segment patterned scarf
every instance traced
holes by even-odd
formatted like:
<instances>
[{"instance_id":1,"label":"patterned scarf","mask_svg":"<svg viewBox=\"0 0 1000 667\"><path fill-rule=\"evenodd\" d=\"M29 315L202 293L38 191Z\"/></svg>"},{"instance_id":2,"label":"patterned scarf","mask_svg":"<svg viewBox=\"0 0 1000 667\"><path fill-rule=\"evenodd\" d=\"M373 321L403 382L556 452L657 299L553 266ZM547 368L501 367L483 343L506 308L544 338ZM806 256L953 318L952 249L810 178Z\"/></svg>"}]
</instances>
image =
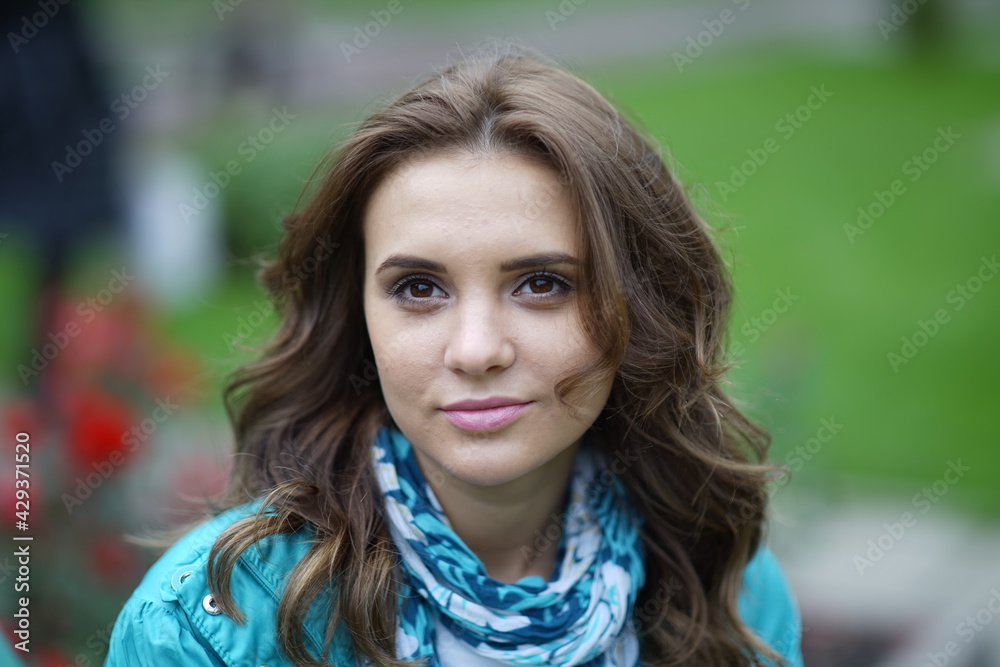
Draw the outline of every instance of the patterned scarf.
<instances>
[{"instance_id":1,"label":"patterned scarf","mask_svg":"<svg viewBox=\"0 0 1000 667\"><path fill-rule=\"evenodd\" d=\"M638 643L631 617L636 597L645 579L644 550L638 532L643 519L627 499L624 488L587 432L575 458L568 501L564 512L556 569L549 583L539 576L525 577L513 585L490 578L482 562L456 534L419 467L410 442L393 423L381 428L371 448L376 474L385 505L387 523L404 565L398 598L397 658L412 660L429 659L425 667L441 667L435 651L437 621L480 655L515 665L598 666L633 667L638 664Z\"/></svg>"}]
</instances>

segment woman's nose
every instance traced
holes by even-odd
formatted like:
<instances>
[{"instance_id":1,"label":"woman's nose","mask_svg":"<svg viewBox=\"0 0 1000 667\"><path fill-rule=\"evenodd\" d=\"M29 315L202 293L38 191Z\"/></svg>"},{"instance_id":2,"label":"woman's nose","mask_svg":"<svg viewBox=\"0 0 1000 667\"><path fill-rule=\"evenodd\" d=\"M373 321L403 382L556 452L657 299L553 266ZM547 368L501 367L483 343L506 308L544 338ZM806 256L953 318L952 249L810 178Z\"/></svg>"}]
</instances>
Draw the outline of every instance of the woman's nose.
<instances>
[{"instance_id":1,"label":"woman's nose","mask_svg":"<svg viewBox=\"0 0 1000 667\"><path fill-rule=\"evenodd\" d=\"M445 366L451 370L460 370L469 374L482 374L496 367L506 368L514 361L514 348L510 332L511 318L495 300L480 298L455 307L453 320L449 323L448 342L445 354Z\"/></svg>"}]
</instances>

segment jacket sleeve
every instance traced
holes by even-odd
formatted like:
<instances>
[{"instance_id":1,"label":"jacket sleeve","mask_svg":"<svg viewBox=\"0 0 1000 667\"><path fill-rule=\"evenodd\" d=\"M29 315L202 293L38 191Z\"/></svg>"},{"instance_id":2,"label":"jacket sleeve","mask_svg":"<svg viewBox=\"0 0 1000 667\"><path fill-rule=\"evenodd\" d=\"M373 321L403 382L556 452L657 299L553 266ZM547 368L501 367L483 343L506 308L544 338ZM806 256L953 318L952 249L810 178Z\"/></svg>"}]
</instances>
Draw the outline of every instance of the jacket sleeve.
<instances>
[{"instance_id":1,"label":"jacket sleeve","mask_svg":"<svg viewBox=\"0 0 1000 667\"><path fill-rule=\"evenodd\" d=\"M166 604L162 601L153 601L133 596L126 602L115 623L109 642L109 647L104 667L225 667L225 664L211 648L202 644L190 627L184 614L176 604Z\"/></svg>"},{"instance_id":2,"label":"jacket sleeve","mask_svg":"<svg viewBox=\"0 0 1000 667\"><path fill-rule=\"evenodd\" d=\"M801 648L802 622L798 604L779 563L771 550L762 544L757 553L751 560L744 573L744 590L739 599L739 609L744 622L764 641L787 660L787 667L803 667Z\"/></svg>"}]
</instances>

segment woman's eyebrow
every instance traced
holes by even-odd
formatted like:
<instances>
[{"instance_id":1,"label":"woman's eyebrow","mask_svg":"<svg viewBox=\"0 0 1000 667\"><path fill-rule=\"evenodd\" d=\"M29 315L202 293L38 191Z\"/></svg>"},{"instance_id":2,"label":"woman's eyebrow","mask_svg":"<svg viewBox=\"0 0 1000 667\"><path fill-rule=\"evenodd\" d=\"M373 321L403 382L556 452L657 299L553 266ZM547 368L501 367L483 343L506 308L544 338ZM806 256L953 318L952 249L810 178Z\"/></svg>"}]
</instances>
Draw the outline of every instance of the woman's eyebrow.
<instances>
[{"instance_id":1,"label":"woman's eyebrow","mask_svg":"<svg viewBox=\"0 0 1000 667\"><path fill-rule=\"evenodd\" d=\"M560 264L576 265L580 262L577 258L567 253L559 252L548 252L504 261L500 266L501 272L510 272L532 268ZM440 263L409 255L393 254L381 263L375 272L376 276L386 270L396 267L408 269L418 269L447 274L446 268Z\"/></svg>"}]
</instances>

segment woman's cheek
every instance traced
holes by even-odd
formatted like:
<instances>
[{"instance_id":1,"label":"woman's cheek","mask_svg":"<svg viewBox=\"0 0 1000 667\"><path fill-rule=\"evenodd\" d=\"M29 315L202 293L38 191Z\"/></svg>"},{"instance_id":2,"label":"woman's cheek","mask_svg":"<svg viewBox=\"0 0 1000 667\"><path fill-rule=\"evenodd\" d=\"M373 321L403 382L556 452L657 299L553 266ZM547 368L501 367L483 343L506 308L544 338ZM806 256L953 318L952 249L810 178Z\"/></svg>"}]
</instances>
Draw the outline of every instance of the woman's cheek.
<instances>
[{"instance_id":1,"label":"woman's cheek","mask_svg":"<svg viewBox=\"0 0 1000 667\"><path fill-rule=\"evenodd\" d=\"M387 323L384 330L386 334L379 336L377 346L373 340L373 350L376 356L376 362L381 372L388 373L406 365L407 361L411 362L420 351L420 342L414 332L408 326L401 326L397 323Z\"/></svg>"},{"instance_id":2,"label":"woman's cheek","mask_svg":"<svg viewBox=\"0 0 1000 667\"><path fill-rule=\"evenodd\" d=\"M415 397L433 387L435 380L435 355L440 355L431 342L416 332L404 330L398 330L385 340L381 340L378 346L373 348L376 359L376 364L384 391L403 392L409 397Z\"/></svg>"}]
</instances>

